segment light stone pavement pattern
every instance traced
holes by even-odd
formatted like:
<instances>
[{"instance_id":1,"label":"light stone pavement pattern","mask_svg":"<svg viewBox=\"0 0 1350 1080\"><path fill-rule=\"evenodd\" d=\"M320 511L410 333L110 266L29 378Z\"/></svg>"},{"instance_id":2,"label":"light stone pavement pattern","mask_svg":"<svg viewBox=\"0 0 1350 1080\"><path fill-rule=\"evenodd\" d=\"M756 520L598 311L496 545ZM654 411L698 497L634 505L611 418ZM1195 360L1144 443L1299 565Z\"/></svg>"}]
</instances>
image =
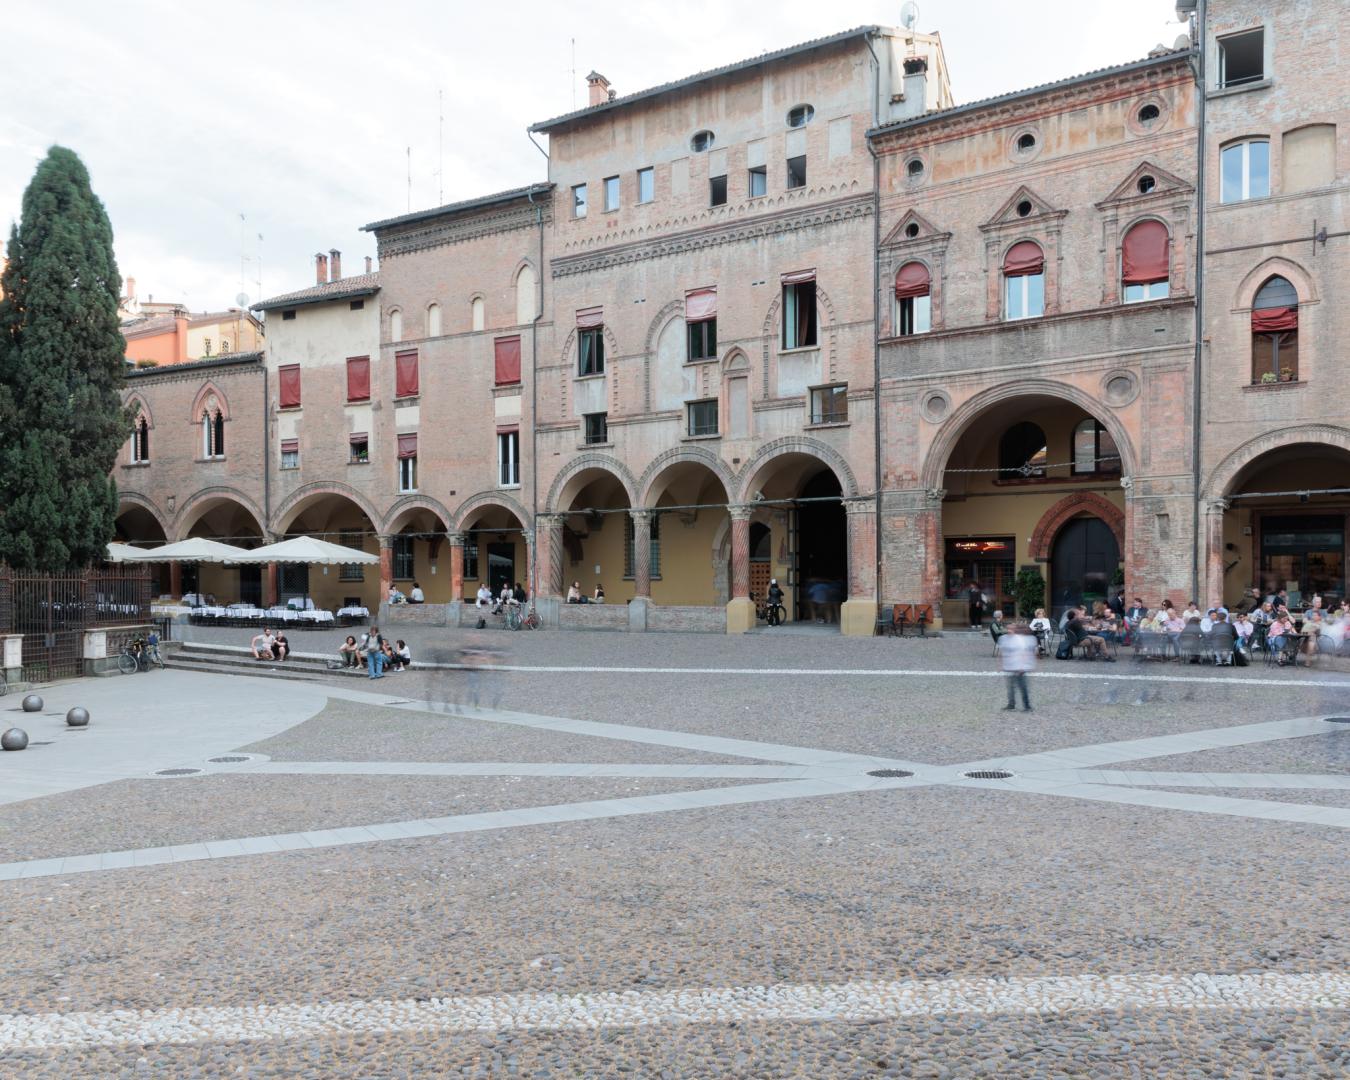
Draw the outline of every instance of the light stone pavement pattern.
<instances>
[{"instance_id":1,"label":"light stone pavement pattern","mask_svg":"<svg viewBox=\"0 0 1350 1080\"><path fill-rule=\"evenodd\" d=\"M504 711L474 714L489 723L747 760L745 765L589 762L270 761L250 748L247 762L211 763L195 756L174 761L226 776L639 777L753 783L629 798L593 800L473 814L77 856L27 860L0 865L0 878L38 878L107 871L133 889L134 875L166 873L165 863L231 863L274 852L356 847L416 838L714 809L770 802L904 794L904 789L979 789L1017 798L1048 796L1272 822L1296 822L1339 830L1350 824L1350 810L1159 790L1162 786L1235 789L1343 788L1349 782L1343 775L1297 774L1152 773L1109 766L1273 741L1345 734L1350 730L1318 717L1240 725L939 765L884 756ZM1184 1010L1346 1009L1346 978L1341 971L1269 972L1245 975L1163 974L1145 971L1020 979L946 979L709 987L697 983L669 992L603 992L416 999L362 999L326 1004L271 1002L243 1009L212 1009L195 1003L126 1015L121 1010L87 1011L66 1017L37 1013L0 1018L0 1051L85 1045L228 1041L252 1037L242 1031L254 1022L265 1038L292 1039L338 1032L376 1034L514 1028L532 1025L553 1031L638 1024L765 1023L841 1020L863 1022L898 1017L1135 1009ZM326 686L320 694L393 711L433 713L440 705ZM979 769L1012 771L1008 779L977 781L961 774ZM866 775L878 769L903 769L916 775L896 780ZM193 777L145 782L192 787ZM255 680L225 680L234 689Z\"/></svg>"}]
</instances>

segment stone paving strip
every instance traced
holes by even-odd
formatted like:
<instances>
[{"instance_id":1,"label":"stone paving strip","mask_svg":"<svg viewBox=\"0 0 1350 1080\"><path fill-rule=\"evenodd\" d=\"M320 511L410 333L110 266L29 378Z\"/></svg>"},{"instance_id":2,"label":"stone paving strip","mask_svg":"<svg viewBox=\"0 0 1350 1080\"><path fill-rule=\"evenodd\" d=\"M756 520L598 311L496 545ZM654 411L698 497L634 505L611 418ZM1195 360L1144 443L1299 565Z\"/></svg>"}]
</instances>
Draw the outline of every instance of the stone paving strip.
<instances>
[{"instance_id":1,"label":"stone paving strip","mask_svg":"<svg viewBox=\"0 0 1350 1080\"><path fill-rule=\"evenodd\" d=\"M1136 974L919 980L571 994L538 992L459 997L212 1008L199 1006L139 1011L117 1010L63 1014L0 1014L0 1052L106 1046L305 1039L336 1035L433 1032L556 1031L672 1025L830 1021L863 1022L946 1015L1055 1015L1122 1010L1229 1011L1350 1009L1350 974L1262 972L1247 974Z\"/></svg>"},{"instance_id":2,"label":"stone paving strip","mask_svg":"<svg viewBox=\"0 0 1350 1080\"><path fill-rule=\"evenodd\" d=\"M346 775L467 777L471 776L536 777L578 777L705 779L801 779L819 775L833 776L856 775L856 769L823 769L806 766L772 765L572 763L448 762L403 762L387 761L365 762L262 762L242 764L231 767L213 766L208 762L209 770L227 774L262 775Z\"/></svg>"}]
</instances>

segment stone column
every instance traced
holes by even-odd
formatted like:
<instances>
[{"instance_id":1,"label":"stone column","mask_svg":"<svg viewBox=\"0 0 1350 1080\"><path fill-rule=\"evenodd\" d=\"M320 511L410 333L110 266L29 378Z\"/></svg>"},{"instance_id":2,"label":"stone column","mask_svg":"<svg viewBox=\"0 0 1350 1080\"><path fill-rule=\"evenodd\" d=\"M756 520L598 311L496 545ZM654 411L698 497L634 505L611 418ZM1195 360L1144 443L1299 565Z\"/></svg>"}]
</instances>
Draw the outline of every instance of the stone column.
<instances>
[{"instance_id":1,"label":"stone column","mask_svg":"<svg viewBox=\"0 0 1350 1080\"><path fill-rule=\"evenodd\" d=\"M1204 530L1203 595L1196 597L1202 610L1208 607L1222 605L1224 598L1224 517L1231 504L1229 500L1221 498L1208 501L1205 505Z\"/></svg>"},{"instance_id":2,"label":"stone column","mask_svg":"<svg viewBox=\"0 0 1350 1080\"><path fill-rule=\"evenodd\" d=\"M874 495L843 499L847 522L848 558L848 596L840 611L840 627L843 634L851 636L870 636L874 633L877 608L877 501Z\"/></svg>"},{"instance_id":3,"label":"stone column","mask_svg":"<svg viewBox=\"0 0 1350 1080\"><path fill-rule=\"evenodd\" d=\"M393 537L388 535L378 535L380 564L379 574L380 576L379 591L376 606L386 604L393 584Z\"/></svg>"},{"instance_id":4,"label":"stone column","mask_svg":"<svg viewBox=\"0 0 1350 1080\"><path fill-rule=\"evenodd\" d=\"M731 598L727 606L727 633L743 633L755 627L755 604L749 597L750 572L749 567L750 545L749 541L750 525L753 507L745 505L728 505L731 524Z\"/></svg>"},{"instance_id":5,"label":"stone column","mask_svg":"<svg viewBox=\"0 0 1350 1080\"><path fill-rule=\"evenodd\" d=\"M451 602L462 600L464 569L464 534L456 532L447 533L447 538L449 542L451 591Z\"/></svg>"},{"instance_id":6,"label":"stone column","mask_svg":"<svg viewBox=\"0 0 1350 1080\"><path fill-rule=\"evenodd\" d=\"M279 568L277 563L266 563L263 586L264 594L264 607L269 608L277 605L279 598Z\"/></svg>"},{"instance_id":7,"label":"stone column","mask_svg":"<svg viewBox=\"0 0 1350 1080\"><path fill-rule=\"evenodd\" d=\"M650 600L651 588L650 544L652 511L644 509L628 511L634 525L633 562L635 597Z\"/></svg>"},{"instance_id":8,"label":"stone column","mask_svg":"<svg viewBox=\"0 0 1350 1080\"><path fill-rule=\"evenodd\" d=\"M183 594L182 583L181 563L177 561L173 561L169 563L169 593L176 598L181 598Z\"/></svg>"},{"instance_id":9,"label":"stone column","mask_svg":"<svg viewBox=\"0 0 1350 1080\"><path fill-rule=\"evenodd\" d=\"M540 514L536 519L537 556L540 561L539 593L541 597L560 598L565 595L564 569L565 557L563 538L564 514Z\"/></svg>"},{"instance_id":10,"label":"stone column","mask_svg":"<svg viewBox=\"0 0 1350 1080\"><path fill-rule=\"evenodd\" d=\"M933 616L928 628L940 629L942 624L943 574L943 543L942 506L946 493L944 489L911 488L883 492L875 536L882 555L882 573L877 589L879 602L932 607Z\"/></svg>"}]
</instances>

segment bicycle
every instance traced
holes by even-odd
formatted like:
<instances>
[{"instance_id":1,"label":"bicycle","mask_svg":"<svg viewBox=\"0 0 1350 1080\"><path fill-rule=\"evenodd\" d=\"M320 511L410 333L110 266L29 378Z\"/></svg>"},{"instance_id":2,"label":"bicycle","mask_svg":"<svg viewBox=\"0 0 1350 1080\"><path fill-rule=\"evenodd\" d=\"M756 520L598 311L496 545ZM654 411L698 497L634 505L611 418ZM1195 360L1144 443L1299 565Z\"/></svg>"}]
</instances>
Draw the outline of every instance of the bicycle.
<instances>
[{"instance_id":1,"label":"bicycle","mask_svg":"<svg viewBox=\"0 0 1350 1080\"><path fill-rule=\"evenodd\" d=\"M770 626L778 626L786 621L786 609L781 603L770 604L766 599L760 599L751 593L751 599L756 603L756 618Z\"/></svg>"},{"instance_id":2,"label":"bicycle","mask_svg":"<svg viewBox=\"0 0 1350 1080\"><path fill-rule=\"evenodd\" d=\"M518 604L509 606L505 612L506 624L509 629L516 631L523 629L534 630L541 629L542 621L532 602L527 612Z\"/></svg>"},{"instance_id":3,"label":"bicycle","mask_svg":"<svg viewBox=\"0 0 1350 1080\"><path fill-rule=\"evenodd\" d=\"M164 664L159 652L158 646L151 646L138 642L134 642L124 647L118 658L118 667L122 674L130 674L140 671L148 671L152 667L164 668Z\"/></svg>"}]
</instances>

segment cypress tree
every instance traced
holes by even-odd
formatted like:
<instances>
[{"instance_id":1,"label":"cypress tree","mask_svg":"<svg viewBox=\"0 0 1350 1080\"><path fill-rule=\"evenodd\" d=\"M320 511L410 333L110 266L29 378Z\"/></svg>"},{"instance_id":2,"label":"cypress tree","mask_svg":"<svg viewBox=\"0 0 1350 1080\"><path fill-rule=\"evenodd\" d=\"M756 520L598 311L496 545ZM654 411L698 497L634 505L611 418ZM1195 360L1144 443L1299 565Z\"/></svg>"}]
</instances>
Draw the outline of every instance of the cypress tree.
<instances>
[{"instance_id":1,"label":"cypress tree","mask_svg":"<svg viewBox=\"0 0 1350 1080\"><path fill-rule=\"evenodd\" d=\"M11 229L0 301L0 560L17 569L59 570L85 567L101 558L113 534L119 498L110 472L129 431L130 417L121 402L125 348L117 314L121 282L115 263L111 225L101 201L92 192L88 172L74 151L55 145L40 164L23 197L21 223Z\"/></svg>"}]
</instances>

